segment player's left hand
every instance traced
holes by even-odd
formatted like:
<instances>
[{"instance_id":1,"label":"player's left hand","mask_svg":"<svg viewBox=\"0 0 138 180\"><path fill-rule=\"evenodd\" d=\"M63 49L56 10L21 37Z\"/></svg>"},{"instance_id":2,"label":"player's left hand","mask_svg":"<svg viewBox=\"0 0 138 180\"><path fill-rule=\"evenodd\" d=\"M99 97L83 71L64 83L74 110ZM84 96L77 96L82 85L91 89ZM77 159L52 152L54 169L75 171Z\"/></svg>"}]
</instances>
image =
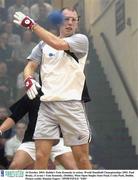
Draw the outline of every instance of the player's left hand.
<instances>
[{"instance_id":1,"label":"player's left hand","mask_svg":"<svg viewBox=\"0 0 138 180\"><path fill-rule=\"evenodd\" d=\"M29 76L26 80L25 78L24 84L25 83L26 92L30 100L31 98L31 100L35 99L38 94L38 89L42 88L41 87L39 83L37 82L36 81L33 77Z\"/></svg>"},{"instance_id":2,"label":"player's left hand","mask_svg":"<svg viewBox=\"0 0 138 180\"><path fill-rule=\"evenodd\" d=\"M15 12L14 17L14 18L13 22L18 25L29 29L32 30L33 26L36 24L35 21L21 12Z\"/></svg>"}]
</instances>

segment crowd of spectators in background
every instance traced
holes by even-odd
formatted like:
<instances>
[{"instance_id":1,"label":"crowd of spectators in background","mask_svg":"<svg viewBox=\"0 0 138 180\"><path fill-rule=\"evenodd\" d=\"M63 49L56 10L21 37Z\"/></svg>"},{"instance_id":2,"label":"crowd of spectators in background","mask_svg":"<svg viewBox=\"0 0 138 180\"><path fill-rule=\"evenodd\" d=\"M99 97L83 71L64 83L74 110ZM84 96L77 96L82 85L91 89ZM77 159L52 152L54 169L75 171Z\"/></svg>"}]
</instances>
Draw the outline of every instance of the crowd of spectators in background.
<instances>
[{"instance_id":1,"label":"crowd of spectators in background","mask_svg":"<svg viewBox=\"0 0 138 180\"><path fill-rule=\"evenodd\" d=\"M20 11L27 15L31 17L42 26L48 28L49 25L47 19L48 14L52 11L53 7L48 0L5 0L3 5L0 0L0 125L10 113L8 109L15 102L25 93L24 88L23 75L23 71L26 61L27 56L29 55L32 49L37 43L39 40L31 31L25 30L13 24L13 15L16 11ZM15 128L6 132L3 137L0 137L0 169L7 169L10 162L14 154L14 152L20 144L22 138L19 138L20 130L18 127L21 124L18 124ZM27 117L22 121L27 123ZM38 78L38 74L36 74L36 78ZM12 145L12 147L8 147ZM10 150L10 154L9 153ZM9 158L10 155L10 159Z\"/></svg>"}]
</instances>

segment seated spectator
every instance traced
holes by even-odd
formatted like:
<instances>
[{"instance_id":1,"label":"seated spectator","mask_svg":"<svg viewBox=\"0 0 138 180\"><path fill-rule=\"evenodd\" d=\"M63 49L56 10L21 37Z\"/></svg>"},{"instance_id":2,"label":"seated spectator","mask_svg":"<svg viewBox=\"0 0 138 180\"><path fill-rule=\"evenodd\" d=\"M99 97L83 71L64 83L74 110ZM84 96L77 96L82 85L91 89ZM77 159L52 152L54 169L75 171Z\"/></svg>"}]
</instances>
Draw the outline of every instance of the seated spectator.
<instances>
[{"instance_id":1,"label":"seated spectator","mask_svg":"<svg viewBox=\"0 0 138 180\"><path fill-rule=\"evenodd\" d=\"M8 45L8 34L4 32L0 36L0 61L2 61L6 63L7 64L6 69L7 67L6 72L7 75L6 80L7 78L10 83L10 86L8 86L12 91L13 92L12 96L14 97L16 95L15 90L15 84L14 82L16 81L17 75L19 72L19 66L17 61L16 63L14 58L13 60L14 55L13 57L14 52L13 54L14 51L12 47ZM9 76L9 80L8 78Z\"/></svg>"},{"instance_id":2,"label":"seated spectator","mask_svg":"<svg viewBox=\"0 0 138 180\"><path fill-rule=\"evenodd\" d=\"M10 99L11 91L10 86L11 88L10 80L8 76L7 68L7 64L4 62L0 61L0 102L7 102L7 106Z\"/></svg>"},{"instance_id":3,"label":"seated spectator","mask_svg":"<svg viewBox=\"0 0 138 180\"><path fill-rule=\"evenodd\" d=\"M16 133L13 137L6 141L5 146L5 154L9 162L11 162L14 155L17 149L20 145L24 136L24 135L26 128L26 124L24 122L20 121L15 125L15 133Z\"/></svg>"},{"instance_id":4,"label":"seated spectator","mask_svg":"<svg viewBox=\"0 0 138 180\"><path fill-rule=\"evenodd\" d=\"M4 23L7 21L7 12L6 8L0 6L0 32L2 28Z\"/></svg>"},{"instance_id":5,"label":"seated spectator","mask_svg":"<svg viewBox=\"0 0 138 180\"><path fill-rule=\"evenodd\" d=\"M33 4L37 2L37 0L31 0L27 1L29 0L24 0L24 4L28 7L30 8Z\"/></svg>"},{"instance_id":6,"label":"seated spectator","mask_svg":"<svg viewBox=\"0 0 138 180\"><path fill-rule=\"evenodd\" d=\"M22 41L20 45L16 45L13 55L14 59L20 63L21 67L22 70L22 66L23 68L25 64L24 63L26 59L29 55L33 48L35 47L36 43L32 41L32 32L28 30L29 31L25 31L23 32Z\"/></svg>"},{"instance_id":7,"label":"seated spectator","mask_svg":"<svg viewBox=\"0 0 138 180\"><path fill-rule=\"evenodd\" d=\"M11 1L7 0L3 0L6 1L4 3L6 8L7 7L8 8L15 3L15 0L9 0Z\"/></svg>"},{"instance_id":8,"label":"seated spectator","mask_svg":"<svg viewBox=\"0 0 138 180\"><path fill-rule=\"evenodd\" d=\"M30 15L32 18L33 19L36 21L38 21L41 11L42 7L45 6L46 7L45 12L45 16L42 18L46 18L48 15L53 9L53 8L49 3L45 3L44 0L38 0L37 3L36 3L30 7Z\"/></svg>"},{"instance_id":9,"label":"seated spectator","mask_svg":"<svg viewBox=\"0 0 138 180\"><path fill-rule=\"evenodd\" d=\"M2 125L1 121L2 121L7 118L8 114L7 109L4 104L0 104L0 125L1 123Z\"/></svg>"},{"instance_id":10,"label":"seated spectator","mask_svg":"<svg viewBox=\"0 0 138 180\"><path fill-rule=\"evenodd\" d=\"M8 10L8 18L11 23L13 20L13 16L15 12L19 11L27 15L29 15L29 8L28 7L24 5L24 0L15 0L15 4L9 7Z\"/></svg>"},{"instance_id":11,"label":"seated spectator","mask_svg":"<svg viewBox=\"0 0 138 180\"><path fill-rule=\"evenodd\" d=\"M15 12L19 11L27 15L29 15L29 8L28 7L24 5L24 0L15 0L15 4L14 4L8 8L8 21L13 22L13 16ZM19 28L18 26L14 25L13 27L13 31L17 34L22 35L23 29Z\"/></svg>"},{"instance_id":12,"label":"seated spectator","mask_svg":"<svg viewBox=\"0 0 138 180\"><path fill-rule=\"evenodd\" d=\"M41 26L45 28L48 28L49 24L48 23L47 17L48 13L47 15L47 10L46 6L39 6L39 15L36 22Z\"/></svg>"},{"instance_id":13,"label":"seated spectator","mask_svg":"<svg viewBox=\"0 0 138 180\"><path fill-rule=\"evenodd\" d=\"M4 32L5 33L1 33L0 36L0 58L6 62L7 62L11 61L13 53L13 48L8 45L8 34Z\"/></svg>"},{"instance_id":14,"label":"seated spectator","mask_svg":"<svg viewBox=\"0 0 138 180\"><path fill-rule=\"evenodd\" d=\"M13 32L13 23L9 22L5 23L3 30L4 28L4 33L5 31L8 35L8 45L14 48L20 45L21 45L21 39L19 35L14 33Z\"/></svg>"}]
</instances>

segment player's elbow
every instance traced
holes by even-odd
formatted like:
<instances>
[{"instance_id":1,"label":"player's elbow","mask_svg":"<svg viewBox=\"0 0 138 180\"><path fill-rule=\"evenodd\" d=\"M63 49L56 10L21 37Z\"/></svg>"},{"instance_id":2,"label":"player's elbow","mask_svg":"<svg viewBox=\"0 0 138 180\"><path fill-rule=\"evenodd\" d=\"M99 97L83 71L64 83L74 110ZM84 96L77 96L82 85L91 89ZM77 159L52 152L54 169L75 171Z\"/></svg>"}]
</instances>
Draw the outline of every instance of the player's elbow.
<instances>
[{"instance_id":1,"label":"player's elbow","mask_svg":"<svg viewBox=\"0 0 138 180\"><path fill-rule=\"evenodd\" d=\"M53 43L53 48L57 50L69 50L69 46L68 43L63 40L59 41L58 43L58 41Z\"/></svg>"}]
</instances>

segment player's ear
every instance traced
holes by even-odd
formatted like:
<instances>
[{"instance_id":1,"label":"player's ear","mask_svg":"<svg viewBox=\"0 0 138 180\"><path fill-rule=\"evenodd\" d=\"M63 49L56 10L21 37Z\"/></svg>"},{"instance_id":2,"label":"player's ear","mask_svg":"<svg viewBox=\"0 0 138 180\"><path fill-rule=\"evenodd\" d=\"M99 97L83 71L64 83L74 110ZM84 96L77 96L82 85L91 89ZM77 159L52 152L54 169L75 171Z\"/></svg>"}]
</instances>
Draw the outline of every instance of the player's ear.
<instances>
[{"instance_id":1,"label":"player's ear","mask_svg":"<svg viewBox=\"0 0 138 180\"><path fill-rule=\"evenodd\" d=\"M76 24L76 33L78 33L80 31L79 26L79 20Z\"/></svg>"}]
</instances>

